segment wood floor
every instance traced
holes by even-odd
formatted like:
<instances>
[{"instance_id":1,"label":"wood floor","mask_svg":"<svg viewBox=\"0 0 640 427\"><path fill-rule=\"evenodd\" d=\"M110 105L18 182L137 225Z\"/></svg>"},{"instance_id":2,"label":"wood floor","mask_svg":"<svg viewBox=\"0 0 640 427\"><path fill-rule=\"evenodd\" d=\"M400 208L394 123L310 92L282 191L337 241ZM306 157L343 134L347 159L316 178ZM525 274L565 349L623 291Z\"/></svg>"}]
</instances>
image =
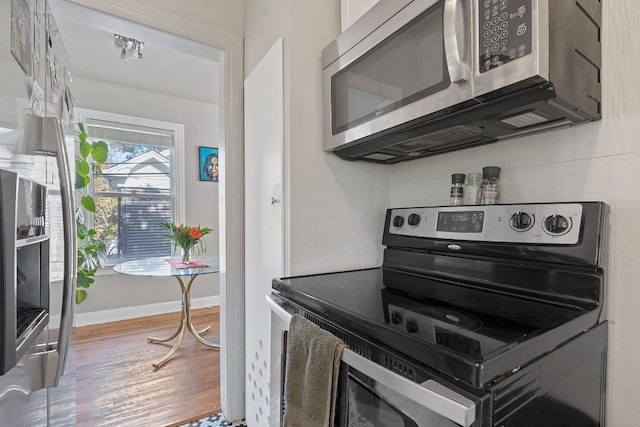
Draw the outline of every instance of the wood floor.
<instances>
[{"instance_id":1,"label":"wood floor","mask_svg":"<svg viewBox=\"0 0 640 427\"><path fill-rule=\"evenodd\" d=\"M157 369L153 369L152 362L164 356L174 344L175 340L165 344L147 343L147 335L167 337L174 333L180 320L179 312L118 322L76 328L77 368L77 427L113 426L126 427L153 427L176 426L220 411L220 386L219 351L202 345L188 331L173 358ZM219 342L219 306L192 311L192 321L197 330L211 324L212 330L202 336L212 342Z\"/></svg>"}]
</instances>

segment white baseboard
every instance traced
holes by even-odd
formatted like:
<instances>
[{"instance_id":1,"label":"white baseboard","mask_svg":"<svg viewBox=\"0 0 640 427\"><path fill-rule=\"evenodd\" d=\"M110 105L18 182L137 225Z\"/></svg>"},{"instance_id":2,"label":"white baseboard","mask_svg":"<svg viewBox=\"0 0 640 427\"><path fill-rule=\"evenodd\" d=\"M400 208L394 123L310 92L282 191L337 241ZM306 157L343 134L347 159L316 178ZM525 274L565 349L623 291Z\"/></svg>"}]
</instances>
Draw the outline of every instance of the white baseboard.
<instances>
[{"instance_id":1,"label":"white baseboard","mask_svg":"<svg viewBox=\"0 0 640 427\"><path fill-rule=\"evenodd\" d=\"M143 317L181 311L180 301L166 302L132 307L128 307L84 313L76 313L74 320L74 326L78 327ZM216 306L220 306L220 295L195 298L191 299L191 308L195 309ZM51 316L51 324L58 324L60 320L60 316Z\"/></svg>"}]
</instances>

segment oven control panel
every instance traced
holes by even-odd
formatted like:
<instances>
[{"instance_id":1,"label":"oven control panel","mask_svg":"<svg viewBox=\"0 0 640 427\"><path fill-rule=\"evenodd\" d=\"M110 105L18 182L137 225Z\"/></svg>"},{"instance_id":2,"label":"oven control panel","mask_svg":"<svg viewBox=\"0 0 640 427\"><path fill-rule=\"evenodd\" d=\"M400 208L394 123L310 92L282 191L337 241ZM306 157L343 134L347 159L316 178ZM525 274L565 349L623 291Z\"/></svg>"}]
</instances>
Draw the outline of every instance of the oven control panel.
<instances>
[{"instance_id":1,"label":"oven control panel","mask_svg":"<svg viewBox=\"0 0 640 427\"><path fill-rule=\"evenodd\" d=\"M555 204L488 205L484 206L460 206L405 208L392 209L388 232L392 234L416 237L456 240L517 243L556 244L575 244L579 242L583 207L580 203L561 203Z\"/></svg>"}]
</instances>

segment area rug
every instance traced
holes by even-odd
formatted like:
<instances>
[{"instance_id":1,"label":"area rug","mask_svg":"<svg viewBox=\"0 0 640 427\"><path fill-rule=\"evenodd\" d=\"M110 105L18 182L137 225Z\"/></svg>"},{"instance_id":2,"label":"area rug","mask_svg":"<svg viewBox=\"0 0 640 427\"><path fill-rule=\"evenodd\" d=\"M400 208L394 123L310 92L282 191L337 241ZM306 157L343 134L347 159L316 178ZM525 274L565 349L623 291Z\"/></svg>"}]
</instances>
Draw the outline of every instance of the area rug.
<instances>
[{"instance_id":1,"label":"area rug","mask_svg":"<svg viewBox=\"0 0 640 427\"><path fill-rule=\"evenodd\" d=\"M228 426L237 427L247 427L246 423L242 422L238 422L234 423L226 421L224 417L221 413L217 413L204 418L190 422L179 427L224 427Z\"/></svg>"}]
</instances>

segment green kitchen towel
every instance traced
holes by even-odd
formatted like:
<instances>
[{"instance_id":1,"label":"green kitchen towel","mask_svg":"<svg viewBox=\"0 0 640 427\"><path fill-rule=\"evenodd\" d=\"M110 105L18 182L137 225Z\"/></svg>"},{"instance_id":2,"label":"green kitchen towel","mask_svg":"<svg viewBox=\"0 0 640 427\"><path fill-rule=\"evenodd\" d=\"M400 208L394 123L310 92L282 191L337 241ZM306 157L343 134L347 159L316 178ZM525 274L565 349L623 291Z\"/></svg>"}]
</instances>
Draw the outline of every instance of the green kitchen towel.
<instances>
[{"instance_id":1,"label":"green kitchen towel","mask_svg":"<svg viewBox=\"0 0 640 427\"><path fill-rule=\"evenodd\" d=\"M299 315L292 315L287 342L285 377L285 398L284 427L341 427L346 425L347 367L340 362L342 352L346 345L343 341Z\"/></svg>"}]
</instances>

